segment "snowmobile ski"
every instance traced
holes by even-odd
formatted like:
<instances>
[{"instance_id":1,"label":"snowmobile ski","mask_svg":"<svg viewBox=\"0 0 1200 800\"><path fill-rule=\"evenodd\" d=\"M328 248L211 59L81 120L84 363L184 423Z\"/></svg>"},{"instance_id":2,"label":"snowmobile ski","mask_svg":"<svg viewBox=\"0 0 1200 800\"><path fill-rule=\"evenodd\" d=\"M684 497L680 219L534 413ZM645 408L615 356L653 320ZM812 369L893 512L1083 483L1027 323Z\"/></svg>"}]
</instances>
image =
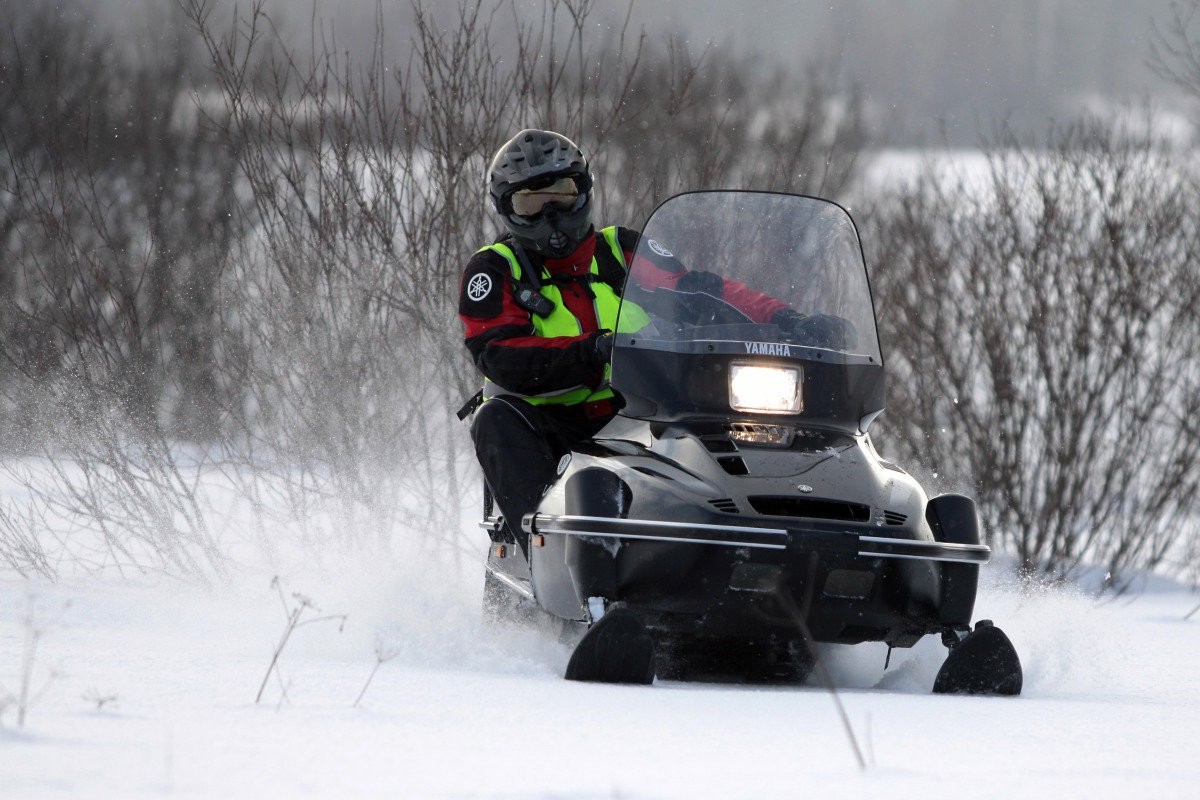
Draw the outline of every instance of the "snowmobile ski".
<instances>
[{"instance_id":1,"label":"snowmobile ski","mask_svg":"<svg viewBox=\"0 0 1200 800\"><path fill-rule=\"evenodd\" d=\"M651 684L654 679L655 650L650 635L634 613L624 608L609 609L598 622L594 623L572 653L565 675L566 680L610 683Z\"/></svg>"},{"instance_id":2,"label":"snowmobile ski","mask_svg":"<svg viewBox=\"0 0 1200 800\"><path fill-rule=\"evenodd\" d=\"M989 620L980 620L973 631L952 647L936 678L933 689L935 694L1019 695L1022 689L1023 675L1018 655L1007 635Z\"/></svg>"}]
</instances>

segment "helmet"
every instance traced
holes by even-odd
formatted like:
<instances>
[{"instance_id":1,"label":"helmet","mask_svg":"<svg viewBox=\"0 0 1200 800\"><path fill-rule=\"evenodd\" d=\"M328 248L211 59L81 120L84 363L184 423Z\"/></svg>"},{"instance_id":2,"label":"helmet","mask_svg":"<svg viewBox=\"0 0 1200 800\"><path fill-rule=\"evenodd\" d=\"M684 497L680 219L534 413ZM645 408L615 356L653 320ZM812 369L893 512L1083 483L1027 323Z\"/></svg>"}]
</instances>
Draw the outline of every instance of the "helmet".
<instances>
[{"instance_id":1,"label":"helmet","mask_svg":"<svg viewBox=\"0 0 1200 800\"><path fill-rule=\"evenodd\" d=\"M544 256L561 257L571 254L588 233L591 226L591 198L592 180L584 154L571 140L555 132L531 129L521 131L498 150L489 167L487 179L489 195L506 228L520 244Z\"/></svg>"}]
</instances>

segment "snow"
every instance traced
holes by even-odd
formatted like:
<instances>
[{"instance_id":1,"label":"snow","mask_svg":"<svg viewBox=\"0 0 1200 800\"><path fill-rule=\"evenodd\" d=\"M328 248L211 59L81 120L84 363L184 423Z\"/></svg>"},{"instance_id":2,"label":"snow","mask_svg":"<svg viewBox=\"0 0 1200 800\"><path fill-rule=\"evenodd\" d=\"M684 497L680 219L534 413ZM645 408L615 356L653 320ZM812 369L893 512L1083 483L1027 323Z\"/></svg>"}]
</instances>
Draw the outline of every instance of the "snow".
<instances>
[{"instance_id":1,"label":"snow","mask_svg":"<svg viewBox=\"0 0 1200 800\"><path fill-rule=\"evenodd\" d=\"M297 629L279 661L287 699L273 677L259 705L253 700L284 626L285 610L269 574L246 571L223 585L201 589L166 579L118 580L93 575L52 584L9 579L0 583L0 683L17 690L29 614L42 629L32 684L48 685L17 730L12 707L0 714L0 797L329 797L333 796L627 798L793 796L831 790L841 797L961 797L1056 796L1060 797L1189 796L1200 780L1200 695L1192 675L1200 658L1200 617L1182 619L1198 600L1187 590L1160 582L1133 596L1102 600L1070 590L1021 591L994 578L982 591L976 617L993 617L1014 639L1026 667L1025 693L1019 698L940 697L928 693L945 650L932 636L895 656L885 673L883 645L826 648L825 654L870 767L859 771L828 692L816 684L800 687L658 682L652 687L580 685L560 679L570 648L546 631L487 628L478 615L482 568L405 564L401 558L365 554L316 568L293 568L283 590L307 594L323 614L349 614L345 623L317 622ZM398 655L381 666L359 707L352 707L376 661L376 649Z\"/></svg>"},{"instance_id":2,"label":"snow","mask_svg":"<svg viewBox=\"0 0 1200 800\"><path fill-rule=\"evenodd\" d=\"M825 791L839 798L1196 796L1200 780L1200 614L1183 620L1200 599L1185 587L1157 579L1116 600L1067 587L1026 592L1006 581L1003 563L989 568L975 617L994 619L1014 640L1025 667L1025 692L1020 698L939 697L928 692L946 651L933 636L894 656L884 671L885 646L827 647L822 650L869 766L860 771L828 692L815 682L803 687L658 682L652 687L583 686L560 679L571 649L550 630L489 629L479 615L484 539L469 517L459 526L472 554L462 561L459 541L425 541L401 531L387 552L344 552L369 538L327 535L352 527L334 508L298 527L283 508L265 528L257 510L243 508L219 474L204 476L203 503L218 549L240 565L222 582L204 588L163 577L72 574L70 567L113 563L64 519L39 533L85 543L54 554L60 582L25 581L0 571L0 798L319 797L343 796L564 798L791 797ZM284 627L291 592L302 592L319 609L304 616L349 615L300 627L289 641L259 703L253 702ZM868 182L902 184L926 168L928 154L897 152L875 161ZM937 159L938 174L972 184L986 180L986 163L980 154L962 150ZM30 618L39 634L25 726L5 696L20 691ZM0 500L21 500L20 483L0 481ZM358 706L354 704L377 665L376 653L396 656L380 665ZM313 542L335 540L338 551L316 550ZM77 475L66 463L64 482Z\"/></svg>"}]
</instances>

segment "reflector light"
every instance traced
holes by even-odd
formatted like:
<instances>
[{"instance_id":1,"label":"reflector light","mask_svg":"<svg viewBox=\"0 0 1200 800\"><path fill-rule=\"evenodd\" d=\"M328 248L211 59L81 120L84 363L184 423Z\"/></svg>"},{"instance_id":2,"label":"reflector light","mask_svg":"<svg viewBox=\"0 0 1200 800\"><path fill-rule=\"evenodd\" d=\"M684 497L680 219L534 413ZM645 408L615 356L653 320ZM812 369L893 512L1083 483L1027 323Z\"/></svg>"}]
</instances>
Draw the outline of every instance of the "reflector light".
<instances>
[{"instance_id":1,"label":"reflector light","mask_svg":"<svg viewBox=\"0 0 1200 800\"><path fill-rule=\"evenodd\" d=\"M732 364L730 372L729 387L730 407L737 411L782 414L799 414L803 409L801 394L802 373L800 368L743 364Z\"/></svg>"},{"instance_id":2,"label":"reflector light","mask_svg":"<svg viewBox=\"0 0 1200 800\"><path fill-rule=\"evenodd\" d=\"M739 443L783 448L790 447L794 437L794 428L786 425L770 425L751 423L731 423L729 437Z\"/></svg>"}]
</instances>

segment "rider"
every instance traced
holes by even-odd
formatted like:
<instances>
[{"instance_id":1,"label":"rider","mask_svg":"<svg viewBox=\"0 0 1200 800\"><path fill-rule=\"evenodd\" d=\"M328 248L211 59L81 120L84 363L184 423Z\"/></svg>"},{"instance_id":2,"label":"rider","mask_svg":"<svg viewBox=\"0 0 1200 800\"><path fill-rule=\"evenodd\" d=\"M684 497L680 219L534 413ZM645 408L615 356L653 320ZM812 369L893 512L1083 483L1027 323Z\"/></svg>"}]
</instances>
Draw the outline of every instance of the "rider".
<instances>
[{"instance_id":1,"label":"rider","mask_svg":"<svg viewBox=\"0 0 1200 800\"><path fill-rule=\"evenodd\" d=\"M621 409L621 399L606 385L620 295L640 234L627 228L612 226L597 231L592 224L593 180L584 154L569 138L555 132L530 129L519 132L496 152L487 173L488 194L507 232L500 240L477 251L466 265L460 287L459 314L465 328L465 343L485 380L481 404L472 422L472 437L487 484L515 538L524 551L526 538L520 535L521 516L535 509L545 487L558 476L561 459L578 443L594 436ZM712 273L688 270L662 247L649 247L647 270L638 265L643 284L688 293L702 292L724 300L757 322L772 322L792 329L807 319L779 301Z\"/></svg>"}]
</instances>

